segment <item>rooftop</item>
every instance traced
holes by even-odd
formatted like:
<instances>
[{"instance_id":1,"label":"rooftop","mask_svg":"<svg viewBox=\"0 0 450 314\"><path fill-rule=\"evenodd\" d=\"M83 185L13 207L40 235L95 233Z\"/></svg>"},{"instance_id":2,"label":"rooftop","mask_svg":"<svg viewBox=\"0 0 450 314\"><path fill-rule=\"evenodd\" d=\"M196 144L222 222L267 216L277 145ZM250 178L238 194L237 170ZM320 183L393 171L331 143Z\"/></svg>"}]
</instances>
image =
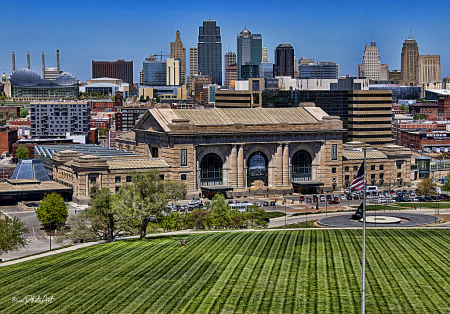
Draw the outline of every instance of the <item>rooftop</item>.
<instances>
[{"instance_id":1,"label":"rooftop","mask_svg":"<svg viewBox=\"0 0 450 314\"><path fill-rule=\"evenodd\" d=\"M110 148L105 147L93 144L58 144L56 145L39 145L35 146L35 154L39 155L41 154L50 158L56 153L69 150L81 153L87 155L92 155L97 156L108 159L112 159L114 157L137 157L138 155L131 151L127 151Z\"/></svg>"},{"instance_id":2,"label":"rooftop","mask_svg":"<svg viewBox=\"0 0 450 314\"><path fill-rule=\"evenodd\" d=\"M142 169L163 168L167 168L171 166L162 158L147 158L145 159L129 159L111 160L107 161L108 166L110 170L121 169Z\"/></svg>"},{"instance_id":3,"label":"rooftop","mask_svg":"<svg viewBox=\"0 0 450 314\"><path fill-rule=\"evenodd\" d=\"M362 151L343 151L343 156L344 160L363 160L364 158L364 152ZM388 158L385 154L380 151L372 150L374 151L366 151L366 159L388 159Z\"/></svg>"}]
</instances>

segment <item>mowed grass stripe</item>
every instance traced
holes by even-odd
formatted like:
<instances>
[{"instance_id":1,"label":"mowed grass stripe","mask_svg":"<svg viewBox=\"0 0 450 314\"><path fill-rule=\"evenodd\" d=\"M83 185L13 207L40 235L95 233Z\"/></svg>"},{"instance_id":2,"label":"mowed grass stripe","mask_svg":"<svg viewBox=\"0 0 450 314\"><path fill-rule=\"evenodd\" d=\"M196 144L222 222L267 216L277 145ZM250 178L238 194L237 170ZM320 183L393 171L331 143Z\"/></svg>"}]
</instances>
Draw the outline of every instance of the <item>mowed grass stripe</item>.
<instances>
[{"instance_id":1,"label":"mowed grass stripe","mask_svg":"<svg viewBox=\"0 0 450 314\"><path fill-rule=\"evenodd\" d=\"M257 313L262 312L266 310L266 306L262 307L263 303L266 299L270 300L271 296L269 295L266 296L266 291L268 286L271 282L271 272L280 248L281 244L286 232L277 232L272 246L268 248L269 252L268 256L265 259L261 268L260 273L257 279L251 296L247 305L247 313Z\"/></svg>"},{"instance_id":2,"label":"mowed grass stripe","mask_svg":"<svg viewBox=\"0 0 450 314\"><path fill-rule=\"evenodd\" d=\"M285 293L286 297L285 296L284 309L283 313L294 313L297 299L297 285L299 272L301 252L304 235L304 231L295 231L291 233L291 237L294 236L295 238L295 242L293 247L292 252L288 252L291 254L291 262L289 266L289 280L287 284L287 289Z\"/></svg>"},{"instance_id":3,"label":"mowed grass stripe","mask_svg":"<svg viewBox=\"0 0 450 314\"><path fill-rule=\"evenodd\" d=\"M249 268L251 264L250 275L248 280L244 286L244 290L242 291L242 295L240 299L236 309L236 313L250 313L253 309L249 307L249 301L252 296L252 292L257 289L256 285L262 269L264 262L271 251L273 244L275 240L278 236L278 232L267 232L267 236L264 238L265 242L264 246L260 248L260 253L249 261Z\"/></svg>"},{"instance_id":4,"label":"mowed grass stripe","mask_svg":"<svg viewBox=\"0 0 450 314\"><path fill-rule=\"evenodd\" d=\"M199 276L195 282L191 287L187 286L185 287L187 291L181 295L181 299L178 300L176 307L172 309L172 312L177 313L183 313L187 311L195 300L194 304L199 304L203 298L199 296L211 280L212 276L217 272L219 266L217 260L221 257L217 254L211 258L211 262L208 268ZM247 236L243 245L236 254L237 256L241 256L244 258L248 258L248 254L252 254L252 253L256 246L260 242L259 240L264 236L260 233L245 234Z\"/></svg>"},{"instance_id":5,"label":"mowed grass stripe","mask_svg":"<svg viewBox=\"0 0 450 314\"><path fill-rule=\"evenodd\" d=\"M245 304L242 304L241 299L243 295L249 295L252 288L254 282L251 282L251 276L253 275L255 267L266 248L269 239L273 237L273 233L269 232L263 232L259 238L258 236L259 241L253 251L247 255L245 259L241 262L243 266L239 275L236 279L236 282L231 291L229 295L228 300L224 307L228 308L232 311L238 313L244 313L242 308L245 308Z\"/></svg>"},{"instance_id":6,"label":"mowed grass stripe","mask_svg":"<svg viewBox=\"0 0 450 314\"><path fill-rule=\"evenodd\" d=\"M197 275L197 279L199 274L203 274L212 263L218 268L228 264L229 260L233 257L238 250L242 246L249 234L241 233L239 235L232 237L228 244L227 242L225 249L218 245L212 248L210 252L206 252L198 261L198 263L193 264L179 279L175 281L169 289L164 292L165 297L158 300L148 309L148 312L152 313L173 313L172 309L178 305L181 305L180 302L182 295L180 291L184 285L188 282L194 283L196 280L191 278ZM208 260L211 257L217 257L211 261ZM207 261L208 265L203 266ZM222 284L220 284L220 285L222 289Z\"/></svg>"},{"instance_id":7,"label":"mowed grass stripe","mask_svg":"<svg viewBox=\"0 0 450 314\"><path fill-rule=\"evenodd\" d=\"M344 286L348 283L346 279L342 274L343 265L341 265L342 258L339 251L335 249L339 247L336 240L336 234L333 229L331 232L325 232L326 241L325 250L328 263L328 270L329 268L328 278L330 285L330 290L331 294L332 302L331 306L334 313L338 313L342 311L343 305L341 301L345 299L345 295L348 287Z\"/></svg>"},{"instance_id":8,"label":"mowed grass stripe","mask_svg":"<svg viewBox=\"0 0 450 314\"><path fill-rule=\"evenodd\" d=\"M314 231L310 230L304 230L303 234L300 259L297 278L296 285L296 300L294 310L291 312L296 313L307 313L308 298L309 292L309 265L311 261L310 250L311 252L311 236Z\"/></svg>"},{"instance_id":9,"label":"mowed grass stripe","mask_svg":"<svg viewBox=\"0 0 450 314\"><path fill-rule=\"evenodd\" d=\"M325 242L329 240L324 236L329 232L323 232L321 229L316 237L316 258L317 262L316 273L317 291L318 301L316 304L316 309L320 308L325 313L332 313L332 299L330 296L331 292L330 281L330 277L327 271L329 266L326 252L325 247Z\"/></svg>"},{"instance_id":10,"label":"mowed grass stripe","mask_svg":"<svg viewBox=\"0 0 450 314\"><path fill-rule=\"evenodd\" d=\"M275 278L276 282L272 300L271 305L272 305L269 309L269 313L279 314L283 314L287 312L285 306L287 302L291 302L294 297L293 295L288 293L288 288L292 288L294 287L289 287L293 257L295 253L295 247L297 242L298 236L298 232L290 232L285 235L289 238L284 241L287 245L283 255L281 265L279 269L279 275Z\"/></svg>"},{"instance_id":11,"label":"mowed grass stripe","mask_svg":"<svg viewBox=\"0 0 450 314\"><path fill-rule=\"evenodd\" d=\"M91 264L87 263L82 269L89 275L87 276L83 273L79 273L79 269L59 267L58 265L53 265L49 267L53 274L42 278L40 275L32 274L24 279L28 280L29 285L15 291L18 299L28 295L53 295L57 301L46 306L46 312L62 306L67 307L71 305L67 303L67 299L76 294L83 290L73 288L72 281L67 281L61 282L62 275L59 273L60 271L66 273L72 271L73 276L71 279L80 285L82 280L91 281L98 274L104 272L104 264L110 260L114 260L119 255L130 250L130 247L122 244L120 250L113 250L113 244L99 244L110 247L106 250L101 250L101 253L111 252L103 258L92 258L95 262ZM23 314L23 309L30 313L34 313L43 307L38 304L29 304L24 308L23 304L19 303L12 303L11 311L20 306ZM69 252L69 254L63 253L69 261L72 258L83 259L85 254L73 256L73 252ZM72 291L61 293L62 287L69 287ZM90 255L91 251L87 251L86 255ZM43 258L46 259L51 258L51 256ZM90 270L98 266L96 270ZM78 295L78 301L80 299Z\"/></svg>"},{"instance_id":12,"label":"mowed grass stripe","mask_svg":"<svg viewBox=\"0 0 450 314\"><path fill-rule=\"evenodd\" d=\"M134 293L130 296L131 302L120 308L120 313L127 313L134 312L134 309L147 309L159 298L172 283L179 274L188 265L193 264L204 252L209 250L214 246L224 241L232 234L220 233L209 236L204 234L199 235L200 243L194 246L189 244L187 247L182 248L189 248L183 252L182 250L178 250L177 254L173 254L173 257L170 263L162 265L156 270L150 270L151 275L161 274L157 280L151 280L151 278L145 278L143 283L135 288Z\"/></svg>"},{"instance_id":13,"label":"mowed grass stripe","mask_svg":"<svg viewBox=\"0 0 450 314\"><path fill-rule=\"evenodd\" d=\"M397 306L390 311L397 311L407 313L415 313L415 309L411 302L414 300L410 299L415 297L415 293L408 286L408 282L404 277L402 271L402 266L395 263L392 259L392 252L387 251L387 246L386 239L380 236L373 236L368 239L368 241L371 250L376 250L379 256L380 266L383 272L383 276L387 282L386 287L392 287L392 295L396 296L390 303L387 299L388 304L395 302Z\"/></svg>"},{"instance_id":14,"label":"mowed grass stripe","mask_svg":"<svg viewBox=\"0 0 450 314\"><path fill-rule=\"evenodd\" d=\"M417 283L417 290L421 291L420 295L421 295L422 302L427 308L428 312L441 313L449 313L449 304L443 300L448 300L450 296L448 292L448 284L443 280L439 273L432 270L428 267L428 263L422 259L422 251L416 237L413 242L409 237L404 237L403 241L398 241L398 237L393 237L392 242L403 248L402 253L408 263L407 267L408 271ZM411 254L411 250L417 253L415 255Z\"/></svg>"}]
</instances>

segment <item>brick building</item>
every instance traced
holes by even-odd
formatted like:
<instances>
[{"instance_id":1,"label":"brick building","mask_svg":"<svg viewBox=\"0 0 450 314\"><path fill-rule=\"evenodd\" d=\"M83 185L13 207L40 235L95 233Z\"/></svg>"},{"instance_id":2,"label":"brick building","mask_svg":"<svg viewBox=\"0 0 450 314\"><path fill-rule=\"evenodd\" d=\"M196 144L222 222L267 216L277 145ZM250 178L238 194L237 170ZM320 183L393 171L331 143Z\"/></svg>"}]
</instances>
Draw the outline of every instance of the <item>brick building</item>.
<instances>
[{"instance_id":1,"label":"brick building","mask_svg":"<svg viewBox=\"0 0 450 314\"><path fill-rule=\"evenodd\" d=\"M114 107L114 103L113 101L108 99L109 100L92 100L91 107L91 112L103 112L108 111L110 112L115 110Z\"/></svg>"},{"instance_id":2,"label":"brick building","mask_svg":"<svg viewBox=\"0 0 450 314\"><path fill-rule=\"evenodd\" d=\"M443 115L442 119L449 119L450 117L450 96L448 95L439 95L438 98L438 112Z\"/></svg>"},{"instance_id":3,"label":"brick building","mask_svg":"<svg viewBox=\"0 0 450 314\"><path fill-rule=\"evenodd\" d=\"M17 130L14 130L7 127L4 127L0 128L0 154L6 153L9 154L12 152L12 144L16 142L18 139Z\"/></svg>"},{"instance_id":4,"label":"brick building","mask_svg":"<svg viewBox=\"0 0 450 314\"><path fill-rule=\"evenodd\" d=\"M120 59L116 61L96 61L92 60L92 78L102 78L104 77L121 79L124 82L126 82L133 86L133 61L127 61Z\"/></svg>"},{"instance_id":5,"label":"brick building","mask_svg":"<svg viewBox=\"0 0 450 314\"><path fill-rule=\"evenodd\" d=\"M409 107L409 113L413 115L413 116L418 115L425 115L427 120L438 120L438 104L434 103L416 103L414 104L410 104Z\"/></svg>"},{"instance_id":6,"label":"brick building","mask_svg":"<svg viewBox=\"0 0 450 314\"><path fill-rule=\"evenodd\" d=\"M3 112L2 116L7 119L10 113L13 118L16 118L20 116L20 107L14 106L0 106L0 113Z\"/></svg>"},{"instance_id":7,"label":"brick building","mask_svg":"<svg viewBox=\"0 0 450 314\"><path fill-rule=\"evenodd\" d=\"M405 131L407 130L401 132L401 136L400 145L417 150L429 151L434 150L440 151L450 147L450 132L438 130L420 131Z\"/></svg>"}]
</instances>

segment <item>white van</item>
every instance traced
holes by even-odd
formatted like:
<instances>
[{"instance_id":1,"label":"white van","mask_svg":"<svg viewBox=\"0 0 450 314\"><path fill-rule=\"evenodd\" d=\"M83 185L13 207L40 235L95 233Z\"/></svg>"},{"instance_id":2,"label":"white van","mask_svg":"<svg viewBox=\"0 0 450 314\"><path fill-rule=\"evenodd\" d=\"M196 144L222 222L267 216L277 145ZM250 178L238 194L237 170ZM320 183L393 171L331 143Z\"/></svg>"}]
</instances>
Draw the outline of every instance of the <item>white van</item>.
<instances>
[{"instance_id":1,"label":"white van","mask_svg":"<svg viewBox=\"0 0 450 314\"><path fill-rule=\"evenodd\" d=\"M370 193L374 192L377 193L378 191L378 187L376 186L366 186L366 193Z\"/></svg>"}]
</instances>

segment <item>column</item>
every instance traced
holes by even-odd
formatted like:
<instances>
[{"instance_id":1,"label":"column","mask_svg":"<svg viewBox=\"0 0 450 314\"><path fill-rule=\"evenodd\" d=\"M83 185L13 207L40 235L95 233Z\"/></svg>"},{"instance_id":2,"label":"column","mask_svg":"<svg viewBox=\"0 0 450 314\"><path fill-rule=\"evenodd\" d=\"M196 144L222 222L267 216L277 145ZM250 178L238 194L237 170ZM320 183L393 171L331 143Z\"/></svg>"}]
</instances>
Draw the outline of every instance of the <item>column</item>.
<instances>
[{"instance_id":1,"label":"column","mask_svg":"<svg viewBox=\"0 0 450 314\"><path fill-rule=\"evenodd\" d=\"M241 144L237 145L238 149L237 168L237 182L238 188L244 188L245 184L244 169L244 163L243 146L244 145Z\"/></svg>"},{"instance_id":2,"label":"column","mask_svg":"<svg viewBox=\"0 0 450 314\"><path fill-rule=\"evenodd\" d=\"M282 186L283 184L283 157L282 159L283 152L283 148L281 143L277 143L276 162L275 181L275 186Z\"/></svg>"},{"instance_id":3,"label":"column","mask_svg":"<svg viewBox=\"0 0 450 314\"><path fill-rule=\"evenodd\" d=\"M238 162L237 149L237 145L233 143L232 147L230 159L230 187L237 188L238 186Z\"/></svg>"},{"instance_id":4,"label":"column","mask_svg":"<svg viewBox=\"0 0 450 314\"><path fill-rule=\"evenodd\" d=\"M197 161L196 148L197 147L193 146L193 190L196 191L198 190L197 179Z\"/></svg>"},{"instance_id":5,"label":"column","mask_svg":"<svg viewBox=\"0 0 450 314\"><path fill-rule=\"evenodd\" d=\"M287 143L284 144L283 155L283 186L288 186L290 185L289 178L289 168L290 170L289 163L289 144Z\"/></svg>"}]
</instances>

